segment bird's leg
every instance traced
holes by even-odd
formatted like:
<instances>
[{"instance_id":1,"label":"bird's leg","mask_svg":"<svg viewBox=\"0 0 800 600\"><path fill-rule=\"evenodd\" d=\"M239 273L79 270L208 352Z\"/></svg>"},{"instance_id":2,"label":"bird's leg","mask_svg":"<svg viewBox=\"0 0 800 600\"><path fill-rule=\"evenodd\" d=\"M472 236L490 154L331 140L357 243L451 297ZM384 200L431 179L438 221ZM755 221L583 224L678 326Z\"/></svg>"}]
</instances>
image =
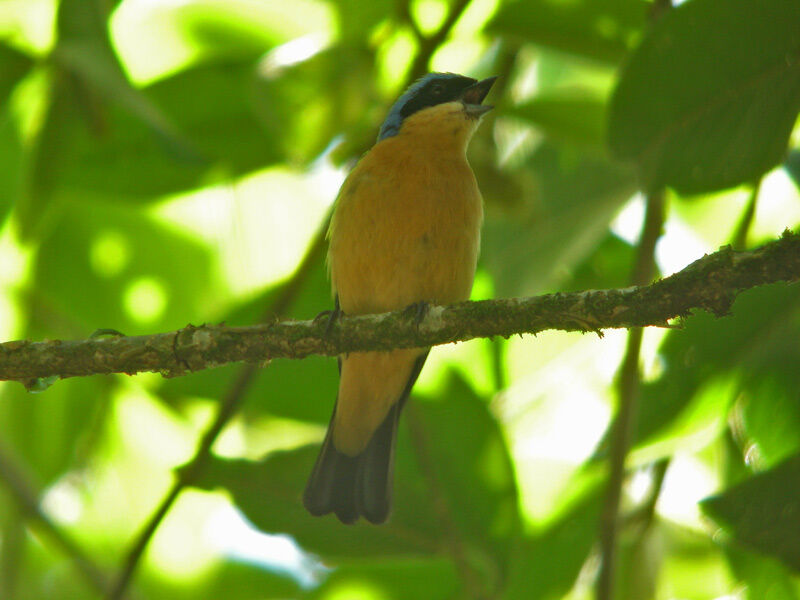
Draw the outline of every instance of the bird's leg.
<instances>
[{"instance_id":1,"label":"bird's leg","mask_svg":"<svg viewBox=\"0 0 800 600\"><path fill-rule=\"evenodd\" d=\"M335 306L333 310L328 310L320 312L314 319L315 323L324 318L328 319L325 329L325 336L329 335L334 324L344 313L340 308L338 296L335 301Z\"/></svg>"}]
</instances>

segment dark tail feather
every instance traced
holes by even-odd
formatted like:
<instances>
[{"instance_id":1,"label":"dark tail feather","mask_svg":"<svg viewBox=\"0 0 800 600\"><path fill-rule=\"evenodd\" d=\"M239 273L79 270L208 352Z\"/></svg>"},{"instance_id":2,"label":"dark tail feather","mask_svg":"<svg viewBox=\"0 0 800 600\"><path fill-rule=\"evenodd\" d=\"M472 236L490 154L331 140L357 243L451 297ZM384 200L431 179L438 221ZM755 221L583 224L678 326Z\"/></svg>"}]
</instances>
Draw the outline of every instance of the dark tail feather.
<instances>
[{"instance_id":1,"label":"dark tail feather","mask_svg":"<svg viewBox=\"0 0 800 600\"><path fill-rule=\"evenodd\" d=\"M354 523L361 515L373 523L383 523L388 516L391 504L391 478L393 465L394 441L400 407L396 404L376 431L365 450L356 457L350 457L337 451L333 444L330 426L305 491L303 500L306 508L312 515L319 516L332 512L345 524Z\"/></svg>"},{"instance_id":2,"label":"dark tail feather","mask_svg":"<svg viewBox=\"0 0 800 600\"><path fill-rule=\"evenodd\" d=\"M416 361L411 375L401 398L390 410L386 418L375 432L364 451L355 457L350 457L337 451L332 440L333 417L303 496L304 505L313 516L320 516L333 512L343 524L352 524L361 516L373 524L383 523L388 517L391 505L395 440L400 413L426 359L427 353Z\"/></svg>"}]
</instances>

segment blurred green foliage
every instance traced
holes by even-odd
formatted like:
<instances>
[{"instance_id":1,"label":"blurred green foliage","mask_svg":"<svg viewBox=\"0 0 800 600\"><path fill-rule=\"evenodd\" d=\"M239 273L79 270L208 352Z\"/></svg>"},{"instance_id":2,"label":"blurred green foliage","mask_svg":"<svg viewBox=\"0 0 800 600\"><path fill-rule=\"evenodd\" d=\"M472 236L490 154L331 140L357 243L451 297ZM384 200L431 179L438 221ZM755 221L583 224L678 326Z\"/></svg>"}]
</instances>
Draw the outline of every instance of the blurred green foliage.
<instances>
[{"instance_id":1,"label":"blurred green foliage","mask_svg":"<svg viewBox=\"0 0 800 600\"><path fill-rule=\"evenodd\" d=\"M656 257L664 275L733 239L756 245L799 223L800 4L793 0L687 0L662 15L646 0L403 0L399 2L204 0L6 0L0 4L0 325L4 339L80 338L109 327L132 335L205 322L255 323L278 297L288 299L279 317L310 318L331 305L322 252L315 253L301 277L293 274L323 224L344 173L372 143L385 110L420 68L501 76L490 99L498 108L484 120L469 153L486 201L486 220L476 296L505 296L628 285L642 216L640 191L668 189L669 215ZM609 332L604 339L561 333L435 349L402 423L397 457L394 514L382 527L310 518L301 507L300 496L335 398L335 362L317 357L265 366L245 392L245 404L215 444L213 457L157 530L130 590L132 598L318 598L323 599L590 598L598 562L597 539L605 483L606 434L625 335ZM616 596L619 600L732 598L794 600L800 597L800 306L797 286L775 285L745 293L725 319L693 314L672 331L645 331L640 405L624 495ZM0 385L0 459L22 471L49 521L109 577L118 570L132 542L237 377L238 367L224 367L169 381L156 376L86 378L58 382L35 396L12 384ZM75 548L66 551L38 521L28 518L9 478L0 481L0 598L102 598L77 572ZM747 200L754 182L761 182L750 218Z\"/></svg>"}]
</instances>

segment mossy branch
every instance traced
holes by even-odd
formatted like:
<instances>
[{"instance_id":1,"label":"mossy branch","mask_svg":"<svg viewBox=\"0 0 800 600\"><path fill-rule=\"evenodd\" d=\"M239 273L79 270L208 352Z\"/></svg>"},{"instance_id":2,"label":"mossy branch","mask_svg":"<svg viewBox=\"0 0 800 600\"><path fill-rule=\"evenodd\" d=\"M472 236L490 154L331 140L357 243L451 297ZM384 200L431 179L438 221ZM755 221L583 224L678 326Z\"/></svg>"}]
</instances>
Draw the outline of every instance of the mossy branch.
<instances>
[{"instance_id":1,"label":"mossy branch","mask_svg":"<svg viewBox=\"0 0 800 600\"><path fill-rule=\"evenodd\" d=\"M728 314L736 296L742 291L765 284L800 280L800 235L787 231L782 237L755 250L738 252L726 247L701 258L679 272L646 286L552 294L533 297L466 302L445 306L431 306L420 321L414 310L402 310L378 315L342 316L327 332L328 320L282 321L245 327L218 325L187 326L177 331L144 336L78 340L16 341L0 344L0 380L16 380L28 385L41 378L85 376L94 374L156 372L173 377L234 362L264 363L275 358L301 359L312 354L334 356L345 352L430 346L485 337L533 334L549 329L600 332L604 329L670 325L671 320L689 315L698 308L723 316Z\"/></svg>"}]
</instances>

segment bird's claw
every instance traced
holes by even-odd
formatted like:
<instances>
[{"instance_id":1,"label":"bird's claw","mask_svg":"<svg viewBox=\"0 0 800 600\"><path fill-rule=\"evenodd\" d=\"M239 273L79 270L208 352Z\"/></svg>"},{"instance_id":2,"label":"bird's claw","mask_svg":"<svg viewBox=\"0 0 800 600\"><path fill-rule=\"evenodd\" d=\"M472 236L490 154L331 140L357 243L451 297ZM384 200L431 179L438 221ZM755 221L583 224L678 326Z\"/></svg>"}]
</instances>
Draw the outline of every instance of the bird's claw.
<instances>
[{"instance_id":1,"label":"bird's claw","mask_svg":"<svg viewBox=\"0 0 800 600\"><path fill-rule=\"evenodd\" d=\"M420 301L411 304L404 309L404 313L413 317L414 323L418 327L426 315L430 307L430 303L424 301Z\"/></svg>"},{"instance_id":2,"label":"bird's claw","mask_svg":"<svg viewBox=\"0 0 800 600\"><path fill-rule=\"evenodd\" d=\"M338 305L332 310L327 310L320 312L314 319L315 324L325 318L327 322L324 333L327 337L329 335L335 322L340 318L343 313Z\"/></svg>"},{"instance_id":3,"label":"bird's claw","mask_svg":"<svg viewBox=\"0 0 800 600\"><path fill-rule=\"evenodd\" d=\"M121 337L126 337L125 334L115 329L109 328L99 328L94 331L89 337L89 339L97 338L102 336Z\"/></svg>"}]
</instances>

